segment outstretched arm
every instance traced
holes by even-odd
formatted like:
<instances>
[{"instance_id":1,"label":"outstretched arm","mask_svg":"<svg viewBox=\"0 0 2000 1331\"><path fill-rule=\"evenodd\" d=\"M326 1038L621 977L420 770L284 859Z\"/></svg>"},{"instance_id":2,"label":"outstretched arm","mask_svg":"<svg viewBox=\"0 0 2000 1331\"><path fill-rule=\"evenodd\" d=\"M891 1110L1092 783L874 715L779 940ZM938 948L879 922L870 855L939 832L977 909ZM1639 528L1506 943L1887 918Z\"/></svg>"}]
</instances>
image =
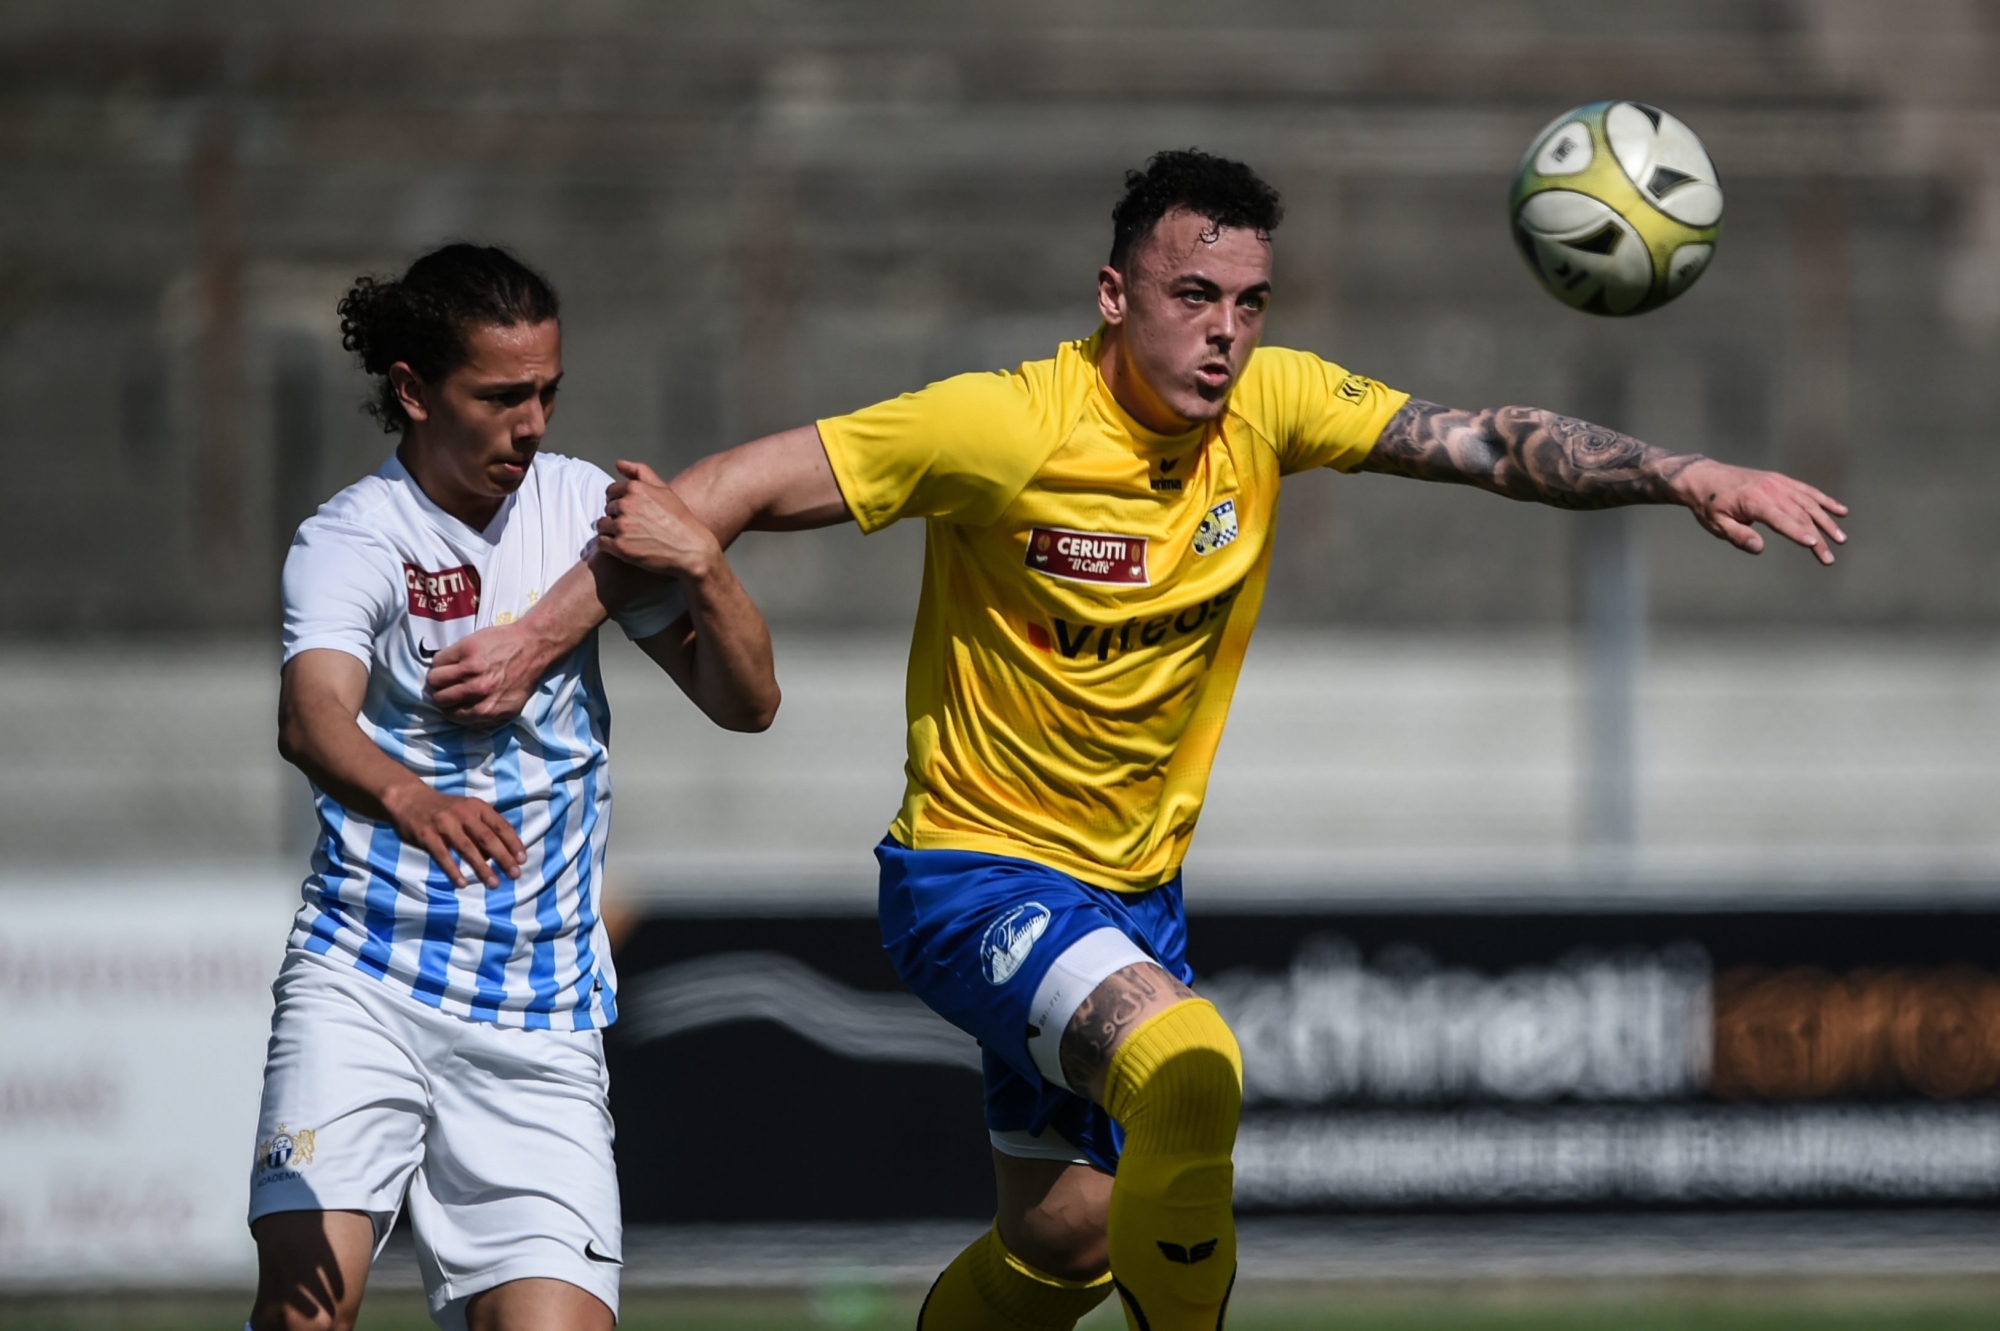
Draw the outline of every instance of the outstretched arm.
<instances>
[{"instance_id":1,"label":"outstretched arm","mask_svg":"<svg viewBox=\"0 0 2000 1331\"><path fill-rule=\"evenodd\" d=\"M678 579L690 612L662 632L637 642L713 722L727 730L764 731L774 718L780 700L767 623L737 578L716 538L692 516L671 489L660 483L645 495L666 548L659 566L649 571ZM620 470L646 471L626 462Z\"/></svg>"},{"instance_id":2,"label":"outstretched arm","mask_svg":"<svg viewBox=\"0 0 2000 1331\"><path fill-rule=\"evenodd\" d=\"M1831 546L1847 540L1836 519L1849 513L1846 506L1810 486L1778 473L1733 466L1696 454L1676 454L1598 425L1535 408L1507 407L1468 412L1412 398L1390 421L1359 470L1473 485L1515 499L1575 509L1593 509L1635 504L1678 504L1688 508L1708 531L1750 553L1762 553L1765 538L1753 528L1759 522L1812 551L1823 565L1835 562Z\"/></svg>"},{"instance_id":3,"label":"outstretched arm","mask_svg":"<svg viewBox=\"0 0 2000 1331\"><path fill-rule=\"evenodd\" d=\"M674 500L725 549L743 530L794 530L835 524L850 517L815 426L807 426L770 436L703 459L666 484L644 465L620 462L621 480L612 485L596 553L562 577L530 612L512 625L484 630L442 651L428 677L433 699L452 718L468 724L496 724L518 713L539 680L635 591L645 571L668 576L689 535L672 521L667 504ZM642 645L651 654L670 635L685 643L700 627L680 624ZM675 666L660 662L687 689ZM712 682L726 673L719 667L707 676Z\"/></svg>"}]
</instances>

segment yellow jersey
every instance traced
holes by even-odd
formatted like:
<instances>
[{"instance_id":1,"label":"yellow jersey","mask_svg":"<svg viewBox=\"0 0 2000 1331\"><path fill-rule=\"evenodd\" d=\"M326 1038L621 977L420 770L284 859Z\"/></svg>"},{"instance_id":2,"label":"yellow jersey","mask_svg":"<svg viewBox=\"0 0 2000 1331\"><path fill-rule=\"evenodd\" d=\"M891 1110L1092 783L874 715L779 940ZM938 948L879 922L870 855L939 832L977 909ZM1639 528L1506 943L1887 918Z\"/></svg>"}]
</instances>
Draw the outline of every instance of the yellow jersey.
<instances>
[{"instance_id":1,"label":"yellow jersey","mask_svg":"<svg viewBox=\"0 0 2000 1331\"><path fill-rule=\"evenodd\" d=\"M910 848L973 850L1034 860L1105 888L1140 892L1172 880L1188 848L1266 581L1281 477L1313 467L1355 468L1408 396L1307 353L1268 347L1254 352L1219 420L1174 437L1141 427L1118 404L1097 369L1102 331L1012 372L965 374L817 426L848 508L870 534L906 516L927 519L926 565L907 674L907 794L890 834Z\"/></svg>"}]
</instances>

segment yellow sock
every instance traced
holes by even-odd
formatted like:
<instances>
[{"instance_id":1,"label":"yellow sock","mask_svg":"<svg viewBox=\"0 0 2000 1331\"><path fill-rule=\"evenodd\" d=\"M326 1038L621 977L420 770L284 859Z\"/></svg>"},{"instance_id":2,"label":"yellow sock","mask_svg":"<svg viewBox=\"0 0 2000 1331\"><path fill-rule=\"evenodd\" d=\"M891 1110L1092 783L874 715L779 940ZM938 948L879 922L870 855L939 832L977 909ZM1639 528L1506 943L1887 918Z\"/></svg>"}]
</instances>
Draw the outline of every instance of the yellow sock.
<instances>
[{"instance_id":1,"label":"yellow sock","mask_svg":"<svg viewBox=\"0 0 2000 1331\"><path fill-rule=\"evenodd\" d=\"M1008 1251L994 1228L976 1240L951 1263L935 1282L920 1312L918 1331L1067 1331L1108 1296L1113 1286L1109 1273L1091 1282L1070 1282L1036 1271Z\"/></svg>"},{"instance_id":2,"label":"yellow sock","mask_svg":"<svg viewBox=\"0 0 2000 1331\"><path fill-rule=\"evenodd\" d=\"M1151 1018L1134 1030L1115 1053L1107 1077L1105 1108L1122 1125L1126 1137L1110 1202L1108 1235L1111 1267L1131 1331L1219 1331L1237 1267L1231 1155L1241 1110L1241 1060L1236 1040L1212 1003L1191 998Z\"/></svg>"}]
</instances>

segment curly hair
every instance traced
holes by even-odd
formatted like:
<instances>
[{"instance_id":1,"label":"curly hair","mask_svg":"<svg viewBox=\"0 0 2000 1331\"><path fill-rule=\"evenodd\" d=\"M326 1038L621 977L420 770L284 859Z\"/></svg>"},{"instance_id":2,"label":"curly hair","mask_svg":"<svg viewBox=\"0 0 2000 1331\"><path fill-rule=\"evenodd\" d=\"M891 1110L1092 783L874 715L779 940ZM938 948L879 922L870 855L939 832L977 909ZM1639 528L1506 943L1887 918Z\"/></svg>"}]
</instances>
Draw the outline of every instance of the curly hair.
<instances>
[{"instance_id":1,"label":"curly hair","mask_svg":"<svg viewBox=\"0 0 2000 1331\"><path fill-rule=\"evenodd\" d=\"M1149 159L1144 170L1128 170L1125 178L1126 192L1112 210L1114 234L1108 265L1122 271L1132 250L1140 244L1166 214L1178 208L1197 213L1218 227L1247 228L1267 236L1282 220L1283 208L1279 193L1243 163L1190 148L1160 152Z\"/></svg>"},{"instance_id":2,"label":"curly hair","mask_svg":"<svg viewBox=\"0 0 2000 1331\"><path fill-rule=\"evenodd\" d=\"M557 319L560 303L550 283L504 250L456 242L418 258L398 280L360 276L338 304L343 348L357 354L365 370L378 381L364 408L389 433L406 430L411 422L387 377L390 367L402 361L424 382L436 383L468 360L467 329L479 325L508 327Z\"/></svg>"}]
</instances>

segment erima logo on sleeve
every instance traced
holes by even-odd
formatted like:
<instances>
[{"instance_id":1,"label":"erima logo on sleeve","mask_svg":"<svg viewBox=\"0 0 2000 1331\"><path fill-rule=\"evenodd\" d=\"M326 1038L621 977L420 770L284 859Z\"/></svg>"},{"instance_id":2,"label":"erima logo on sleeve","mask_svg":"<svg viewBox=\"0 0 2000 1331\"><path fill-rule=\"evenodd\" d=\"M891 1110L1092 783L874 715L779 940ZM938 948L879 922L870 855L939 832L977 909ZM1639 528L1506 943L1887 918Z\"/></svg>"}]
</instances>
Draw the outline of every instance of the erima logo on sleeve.
<instances>
[{"instance_id":1,"label":"erima logo on sleeve","mask_svg":"<svg viewBox=\"0 0 2000 1331\"><path fill-rule=\"evenodd\" d=\"M404 568L410 614L439 621L469 617L477 613L480 599L480 580L477 570L469 564L434 572L425 570L405 561Z\"/></svg>"},{"instance_id":2,"label":"erima logo on sleeve","mask_svg":"<svg viewBox=\"0 0 2000 1331\"><path fill-rule=\"evenodd\" d=\"M1039 902L1029 902L1015 907L989 925L981 944L983 972L989 983L997 986L1005 983L1016 974L1050 923L1052 913Z\"/></svg>"},{"instance_id":3,"label":"erima logo on sleeve","mask_svg":"<svg viewBox=\"0 0 2000 1331\"><path fill-rule=\"evenodd\" d=\"M1120 585L1149 585L1147 566L1147 537L1079 532L1062 529L1035 527L1030 533L1024 563L1032 570L1067 580Z\"/></svg>"}]
</instances>

